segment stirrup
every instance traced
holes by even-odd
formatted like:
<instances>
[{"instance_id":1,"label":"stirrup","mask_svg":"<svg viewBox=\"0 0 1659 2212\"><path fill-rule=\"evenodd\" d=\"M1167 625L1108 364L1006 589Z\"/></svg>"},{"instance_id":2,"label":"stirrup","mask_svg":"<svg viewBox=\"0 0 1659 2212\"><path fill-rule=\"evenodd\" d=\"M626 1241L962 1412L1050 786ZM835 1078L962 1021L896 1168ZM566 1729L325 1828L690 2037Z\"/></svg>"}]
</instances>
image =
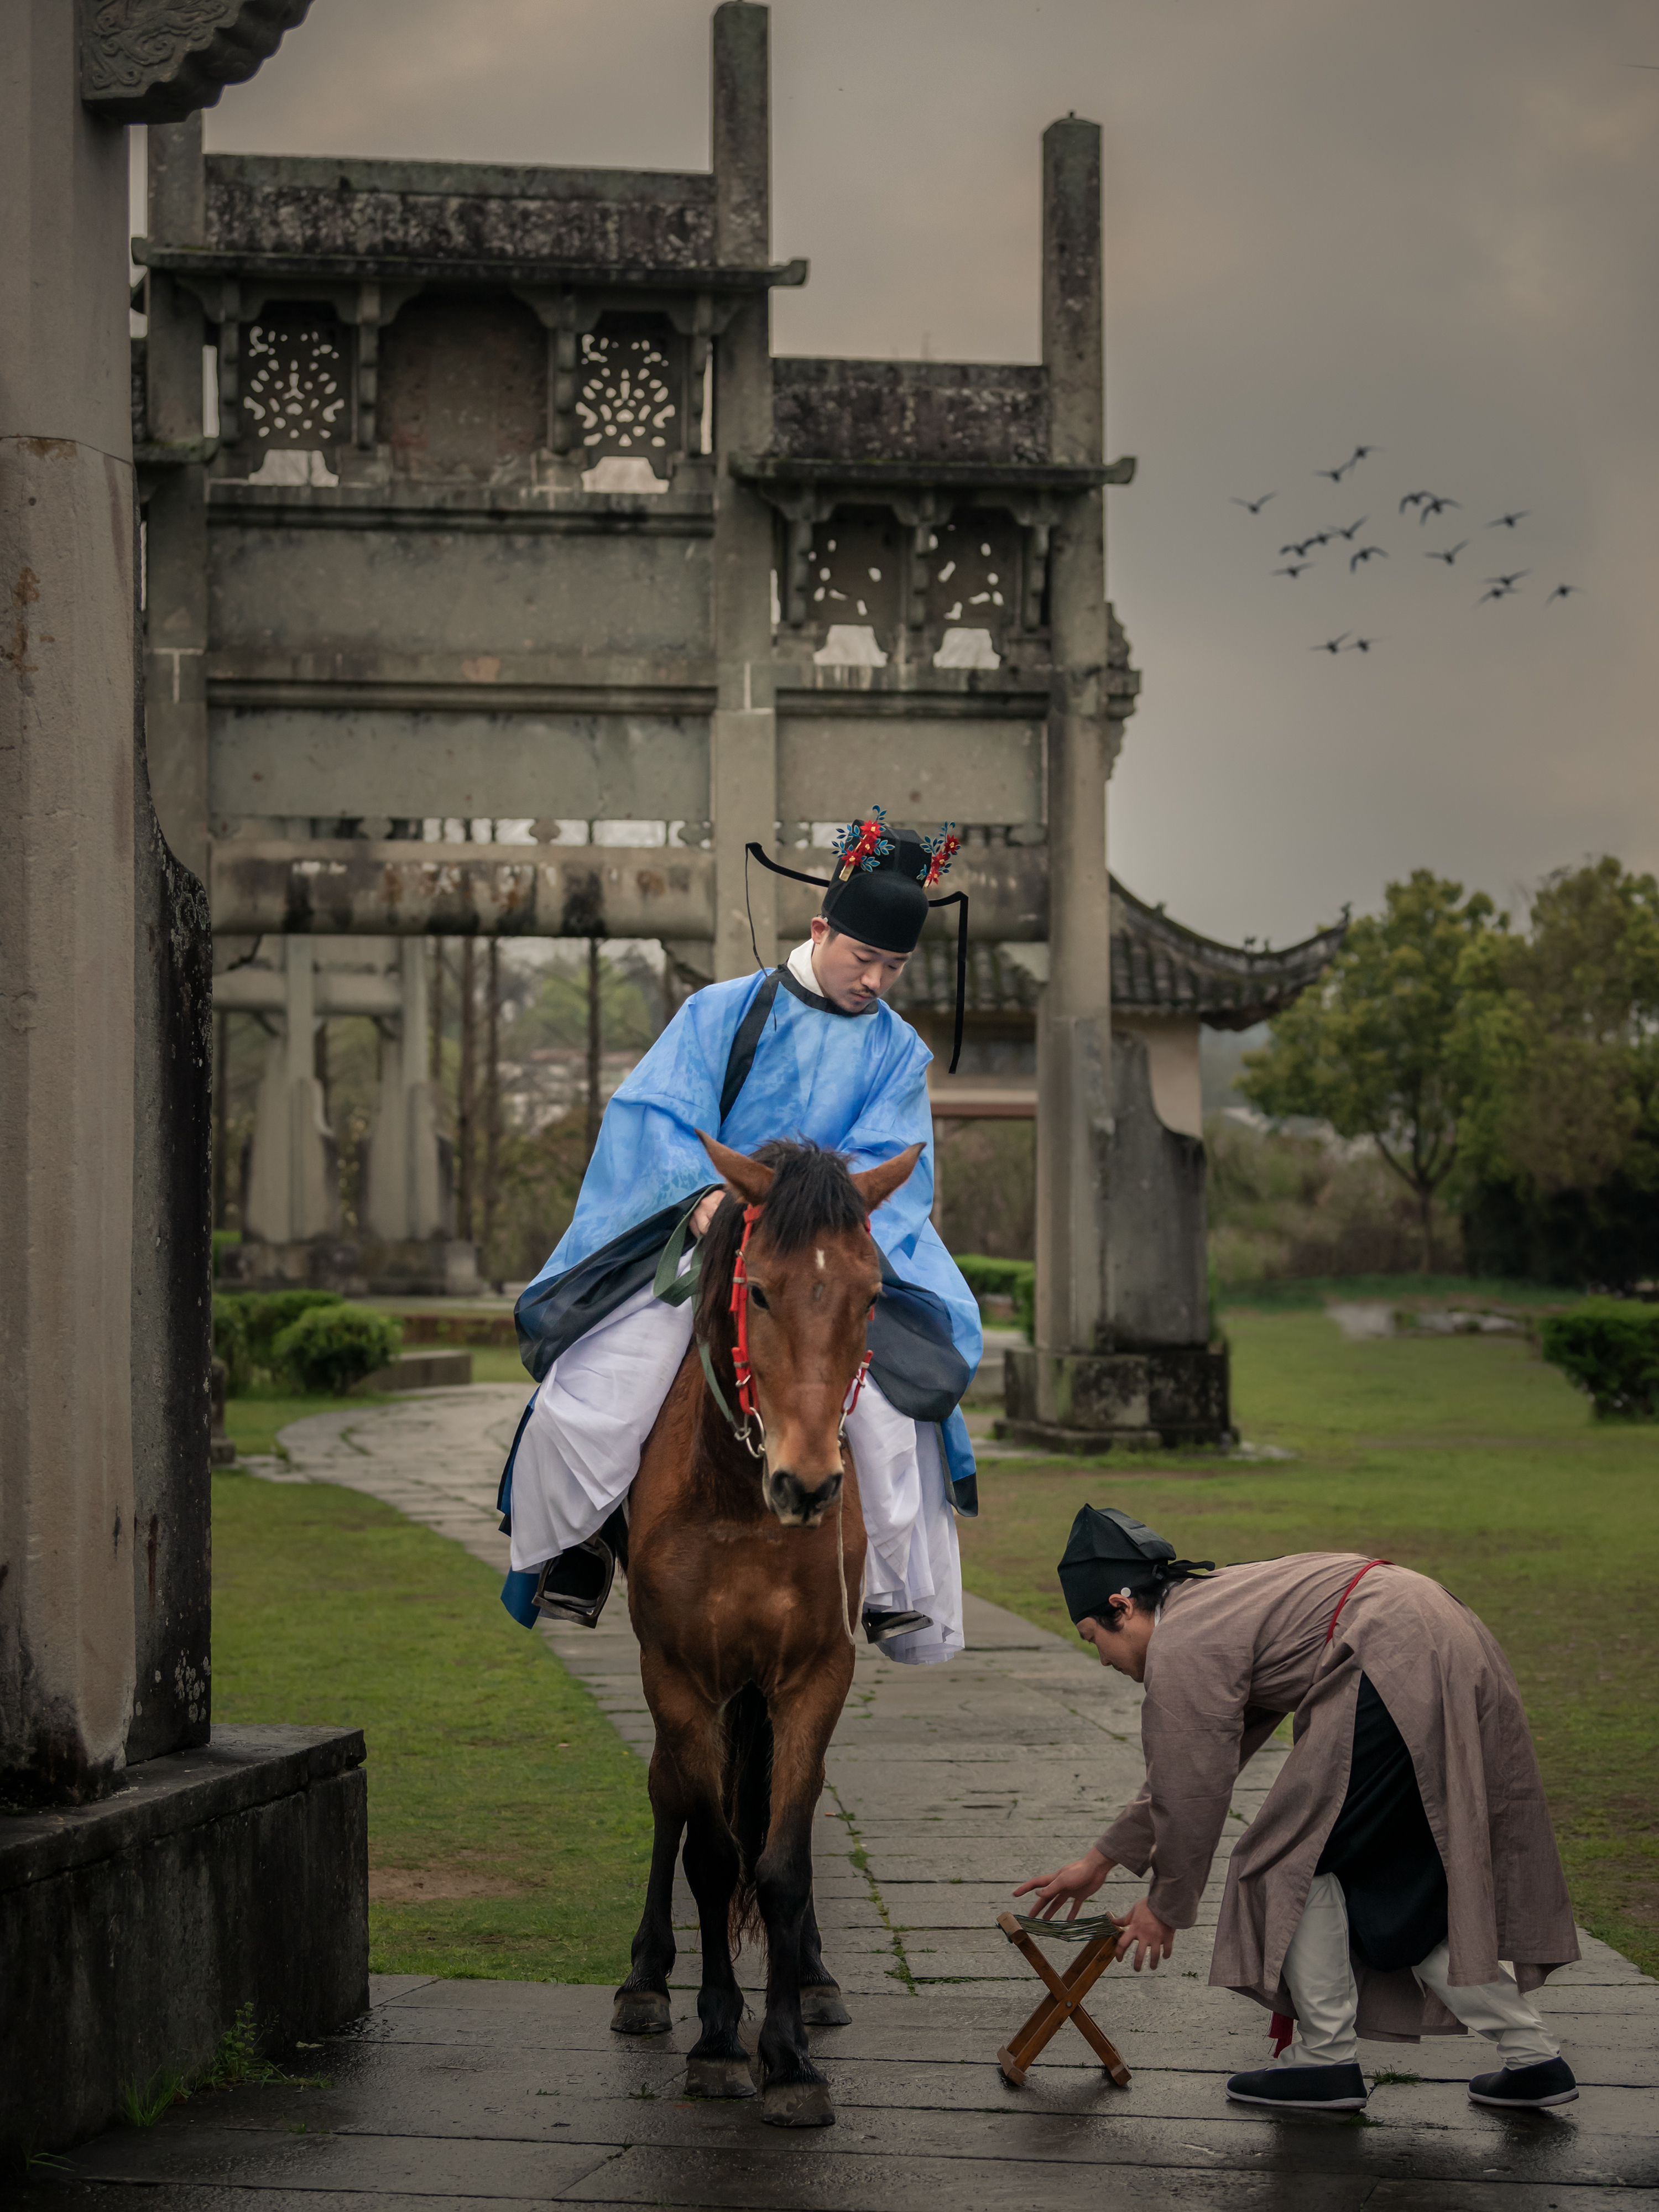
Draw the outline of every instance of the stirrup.
<instances>
[{"instance_id":1,"label":"stirrup","mask_svg":"<svg viewBox=\"0 0 1659 2212\"><path fill-rule=\"evenodd\" d=\"M933 1618L919 1612L905 1610L884 1610L866 1605L862 1613L862 1622L868 1643L878 1644L933 1626Z\"/></svg>"},{"instance_id":2,"label":"stirrup","mask_svg":"<svg viewBox=\"0 0 1659 2212\"><path fill-rule=\"evenodd\" d=\"M596 1628L611 1589L615 1571L615 1558L610 1546L599 1535L543 1564L534 1591L534 1605L544 1616L591 1629Z\"/></svg>"}]
</instances>

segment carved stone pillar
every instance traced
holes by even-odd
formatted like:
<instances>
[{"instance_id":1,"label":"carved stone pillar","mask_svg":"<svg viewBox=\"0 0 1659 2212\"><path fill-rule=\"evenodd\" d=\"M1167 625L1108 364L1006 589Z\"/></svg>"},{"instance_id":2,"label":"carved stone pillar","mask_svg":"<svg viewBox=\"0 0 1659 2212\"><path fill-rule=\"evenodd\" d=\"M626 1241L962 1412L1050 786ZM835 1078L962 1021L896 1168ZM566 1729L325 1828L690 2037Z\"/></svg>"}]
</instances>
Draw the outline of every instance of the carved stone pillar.
<instances>
[{"instance_id":1,"label":"carved stone pillar","mask_svg":"<svg viewBox=\"0 0 1659 2212\"><path fill-rule=\"evenodd\" d=\"M775 939L774 878L755 870L745 907L744 846L750 839L771 844L776 815L776 721L771 662L770 589L774 532L771 511L757 495L728 473L725 461L732 451L765 452L773 441L769 293L747 295L714 344L715 451L714 615L717 697L710 732L710 783L715 872L714 974L720 980L750 973L755 965L749 915L764 960ZM726 0L714 15L714 142L718 260L722 265L764 267L769 254L769 118L768 10L740 0Z\"/></svg>"}]
</instances>

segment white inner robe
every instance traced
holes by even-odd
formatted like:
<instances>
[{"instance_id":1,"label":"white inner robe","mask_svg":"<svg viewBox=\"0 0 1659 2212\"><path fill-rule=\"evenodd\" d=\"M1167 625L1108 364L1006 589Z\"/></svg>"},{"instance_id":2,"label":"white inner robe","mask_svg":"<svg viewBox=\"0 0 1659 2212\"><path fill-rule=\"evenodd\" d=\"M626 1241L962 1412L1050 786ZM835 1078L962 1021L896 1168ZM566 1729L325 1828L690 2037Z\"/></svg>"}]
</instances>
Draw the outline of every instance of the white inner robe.
<instances>
[{"instance_id":1,"label":"white inner robe","mask_svg":"<svg viewBox=\"0 0 1659 2212\"><path fill-rule=\"evenodd\" d=\"M530 1571L598 1533L634 1481L644 1443L692 1340L693 1305L668 1306L647 1285L559 1356L538 1389L514 1459L510 1507L512 1568ZM867 1535L865 1601L884 1610L915 1610L931 1616L931 1627L882 1644L884 1655L911 1664L945 1661L963 1648L959 1548L938 1430L898 1413L871 1377L847 1423Z\"/></svg>"}]
</instances>

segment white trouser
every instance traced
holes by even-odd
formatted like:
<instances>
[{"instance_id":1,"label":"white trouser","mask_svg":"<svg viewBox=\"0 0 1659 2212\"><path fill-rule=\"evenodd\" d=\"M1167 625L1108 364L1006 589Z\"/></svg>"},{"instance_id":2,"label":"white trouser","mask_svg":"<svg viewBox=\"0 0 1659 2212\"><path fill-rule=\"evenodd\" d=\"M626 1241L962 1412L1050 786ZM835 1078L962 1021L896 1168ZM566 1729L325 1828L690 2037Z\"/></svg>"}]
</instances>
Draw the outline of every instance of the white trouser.
<instances>
[{"instance_id":1,"label":"white trouser","mask_svg":"<svg viewBox=\"0 0 1659 2212\"><path fill-rule=\"evenodd\" d=\"M1297 2033L1283 2062L1291 2065L1330 2065L1356 2063L1358 1993L1352 1965L1345 1895L1337 1876L1315 1875L1300 1923L1285 1955L1283 1975L1291 1994ZM1521 2069L1559 2056L1559 2047L1507 1970L1483 1985L1455 1988L1448 1983L1449 1947L1444 1942L1411 1970L1419 1983L1429 1989L1460 2021L1495 2044L1507 2068Z\"/></svg>"},{"instance_id":2,"label":"white trouser","mask_svg":"<svg viewBox=\"0 0 1659 2212\"><path fill-rule=\"evenodd\" d=\"M596 1534L630 1488L646 1440L692 1340L693 1306L669 1306L647 1286L559 1356L540 1387L517 1449L511 1496L511 1564L515 1571L532 1570ZM961 1576L957 1540L937 1429L900 1414L868 1378L847 1425L868 1540L865 1601L884 1610L911 1609L930 1615L933 1627L882 1644L885 1655L915 1664L945 1660L963 1649Z\"/></svg>"}]
</instances>

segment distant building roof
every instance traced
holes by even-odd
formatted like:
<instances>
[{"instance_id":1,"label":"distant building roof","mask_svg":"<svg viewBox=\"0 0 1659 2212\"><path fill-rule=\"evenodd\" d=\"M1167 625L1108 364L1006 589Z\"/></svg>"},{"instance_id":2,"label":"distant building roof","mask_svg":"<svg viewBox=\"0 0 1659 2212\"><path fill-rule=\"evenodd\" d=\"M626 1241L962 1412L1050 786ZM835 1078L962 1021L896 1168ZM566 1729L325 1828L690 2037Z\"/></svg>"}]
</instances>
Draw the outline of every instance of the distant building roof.
<instances>
[{"instance_id":1,"label":"distant building roof","mask_svg":"<svg viewBox=\"0 0 1659 2212\"><path fill-rule=\"evenodd\" d=\"M1285 1010L1340 951L1346 933L1345 921L1285 950L1233 947L1209 939L1135 897L1112 878L1111 990L1114 1006L1127 1011L1195 1017L1214 1029L1244 1030ZM969 947L967 1011L980 1015L1035 1014L1042 967L1042 947L976 943ZM948 940L929 938L920 946L890 997L901 1012L947 1015L955 1005L955 945Z\"/></svg>"}]
</instances>

